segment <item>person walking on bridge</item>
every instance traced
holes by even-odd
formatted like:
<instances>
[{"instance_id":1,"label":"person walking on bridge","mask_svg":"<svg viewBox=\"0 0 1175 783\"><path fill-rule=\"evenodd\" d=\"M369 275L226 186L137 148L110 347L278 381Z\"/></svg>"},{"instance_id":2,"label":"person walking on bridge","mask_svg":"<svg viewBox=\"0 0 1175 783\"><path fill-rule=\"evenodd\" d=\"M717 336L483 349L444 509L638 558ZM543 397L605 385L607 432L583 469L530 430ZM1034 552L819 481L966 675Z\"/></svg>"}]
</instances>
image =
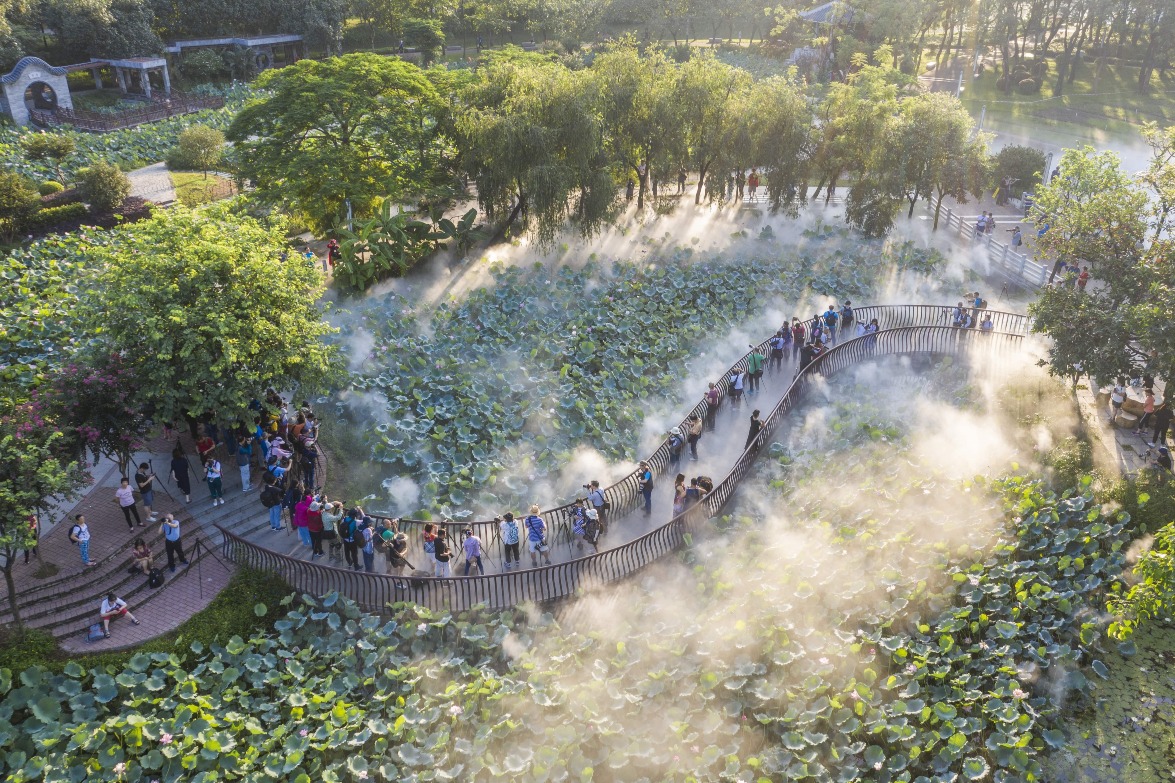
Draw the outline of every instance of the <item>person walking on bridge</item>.
<instances>
[{"instance_id":1,"label":"person walking on bridge","mask_svg":"<svg viewBox=\"0 0 1175 783\"><path fill-rule=\"evenodd\" d=\"M763 423L760 418L760 410L757 409L753 411L750 421L748 435L744 447L744 451L750 447L754 442L763 428Z\"/></svg>"}]
</instances>

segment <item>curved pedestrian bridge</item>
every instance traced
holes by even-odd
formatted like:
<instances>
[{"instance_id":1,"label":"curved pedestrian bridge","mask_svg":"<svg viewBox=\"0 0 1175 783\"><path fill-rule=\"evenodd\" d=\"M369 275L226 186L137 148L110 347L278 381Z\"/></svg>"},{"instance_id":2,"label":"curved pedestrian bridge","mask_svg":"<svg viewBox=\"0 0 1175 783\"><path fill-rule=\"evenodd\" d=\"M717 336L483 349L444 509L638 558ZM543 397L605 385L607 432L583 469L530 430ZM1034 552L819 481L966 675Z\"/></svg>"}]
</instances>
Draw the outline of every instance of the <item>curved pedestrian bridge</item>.
<instances>
[{"instance_id":1,"label":"curved pedestrian bridge","mask_svg":"<svg viewBox=\"0 0 1175 783\"><path fill-rule=\"evenodd\" d=\"M503 548L497 522L449 523L450 540L454 542L453 578L410 578L354 571L275 552L221 527L224 554L239 564L277 573L295 589L318 596L334 590L346 595L368 610L381 611L389 602L412 601L433 609L464 610L480 605L499 610L524 602L549 604L571 599L584 591L631 576L679 548L711 518L720 514L751 470L759 450L824 380L862 363L887 357L950 356L985 359L990 367L1017 356L1029 327L1028 316L985 310L995 323L992 331L952 327L952 307L922 305L866 306L854 311L859 324L878 319L880 332L842 340L797 374L797 364L790 349L782 367L768 369L756 394L746 397L739 406L728 398L728 379L736 367L745 371L750 352L739 359L722 377L714 380L724 394L712 431L705 432L698 445L699 461L671 465L668 441L664 442L646 459L656 479L652 514L647 517L636 471L604 490L610 505L608 530L597 553L583 555L572 532L571 504L544 511L553 564L503 572ZM702 502L677 516L671 516L674 473L715 477L714 489ZM486 575L461 576L459 532L471 526L483 542ZM413 544L407 559L424 569L432 563L420 548L424 521L401 519L400 526ZM752 408L762 410L763 428L753 442L747 445L747 424ZM706 404L703 400L684 416L682 429L693 414L705 418ZM766 340L755 348L764 356L770 355Z\"/></svg>"}]
</instances>

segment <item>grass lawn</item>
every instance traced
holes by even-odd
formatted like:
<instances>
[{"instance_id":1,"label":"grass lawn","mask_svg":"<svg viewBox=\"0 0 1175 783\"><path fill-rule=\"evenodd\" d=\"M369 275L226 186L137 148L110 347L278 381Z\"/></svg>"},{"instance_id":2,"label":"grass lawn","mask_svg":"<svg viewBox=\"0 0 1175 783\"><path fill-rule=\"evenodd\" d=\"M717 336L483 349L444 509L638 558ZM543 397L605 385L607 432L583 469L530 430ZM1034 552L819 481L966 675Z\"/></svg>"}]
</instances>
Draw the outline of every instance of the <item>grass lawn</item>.
<instances>
[{"instance_id":1,"label":"grass lawn","mask_svg":"<svg viewBox=\"0 0 1175 783\"><path fill-rule=\"evenodd\" d=\"M184 206L192 207L229 197L236 192L232 181L211 173L206 176L199 172L179 172L173 171L169 173L177 194L177 200Z\"/></svg>"},{"instance_id":2,"label":"grass lawn","mask_svg":"<svg viewBox=\"0 0 1175 783\"><path fill-rule=\"evenodd\" d=\"M1138 69L1124 66L1104 66L1098 76L1091 62L1080 65L1076 80L1065 87L1064 96L1057 97L1054 91L1057 77L1054 63L1039 95L1006 94L996 88L997 76L991 71L972 80L968 67L961 101L976 118L986 106L985 128L1004 129L1060 146L1072 146L1076 143L1088 143L1098 147L1133 147L1143 145L1138 130L1145 121L1156 121L1161 127L1175 123L1175 83L1161 81L1155 76L1150 94L1139 94L1136 89Z\"/></svg>"}]
</instances>

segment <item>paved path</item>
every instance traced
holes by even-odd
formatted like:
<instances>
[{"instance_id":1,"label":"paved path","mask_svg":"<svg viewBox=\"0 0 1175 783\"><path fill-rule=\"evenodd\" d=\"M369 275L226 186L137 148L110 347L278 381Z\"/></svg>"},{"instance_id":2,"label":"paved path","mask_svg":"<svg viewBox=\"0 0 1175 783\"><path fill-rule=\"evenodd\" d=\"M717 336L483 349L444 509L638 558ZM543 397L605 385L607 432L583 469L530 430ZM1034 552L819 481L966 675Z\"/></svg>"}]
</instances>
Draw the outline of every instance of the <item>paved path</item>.
<instances>
[{"instance_id":1,"label":"paved path","mask_svg":"<svg viewBox=\"0 0 1175 783\"><path fill-rule=\"evenodd\" d=\"M1121 475L1131 476L1150 466L1150 459L1146 453L1161 445L1171 445L1169 441L1165 444L1157 443L1152 447L1149 442L1153 432L1153 422L1149 422L1141 434L1133 435L1131 423L1124 426L1110 422L1109 386L1104 390L1091 389L1087 386L1077 390L1077 399L1083 421L1093 442L1101 447L1103 456L1109 460ZM1141 407L1145 395L1141 389L1128 387L1127 395ZM1165 390L1161 383L1156 383L1156 406L1163 401ZM1095 463L1100 467L1104 461L1095 454Z\"/></svg>"},{"instance_id":2,"label":"paved path","mask_svg":"<svg viewBox=\"0 0 1175 783\"><path fill-rule=\"evenodd\" d=\"M168 171L166 163L160 162L131 171L127 175L131 184L131 195L157 204L168 205L176 201L177 196Z\"/></svg>"}]
</instances>

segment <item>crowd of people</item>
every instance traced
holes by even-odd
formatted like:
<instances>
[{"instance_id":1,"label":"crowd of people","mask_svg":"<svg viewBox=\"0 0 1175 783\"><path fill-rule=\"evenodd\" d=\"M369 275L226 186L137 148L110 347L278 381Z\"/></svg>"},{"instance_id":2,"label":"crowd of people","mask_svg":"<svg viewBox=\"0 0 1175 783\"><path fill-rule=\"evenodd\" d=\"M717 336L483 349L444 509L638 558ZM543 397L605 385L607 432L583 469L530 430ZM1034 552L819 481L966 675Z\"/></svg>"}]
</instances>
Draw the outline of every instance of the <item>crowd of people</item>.
<instances>
[{"instance_id":1,"label":"crowd of people","mask_svg":"<svg viewBox=\"0 0 1175 783\"><path fill-rule=\"evenodd\" d=\"M986 312L988 308L988 301L984 299L979 291L966 295L972 301L969 308L962 300L950 311L950 318L953 326L960 328L978 328L983 331L994 331L994 322L990 313Z\"/></svg>"}]
</instances>

